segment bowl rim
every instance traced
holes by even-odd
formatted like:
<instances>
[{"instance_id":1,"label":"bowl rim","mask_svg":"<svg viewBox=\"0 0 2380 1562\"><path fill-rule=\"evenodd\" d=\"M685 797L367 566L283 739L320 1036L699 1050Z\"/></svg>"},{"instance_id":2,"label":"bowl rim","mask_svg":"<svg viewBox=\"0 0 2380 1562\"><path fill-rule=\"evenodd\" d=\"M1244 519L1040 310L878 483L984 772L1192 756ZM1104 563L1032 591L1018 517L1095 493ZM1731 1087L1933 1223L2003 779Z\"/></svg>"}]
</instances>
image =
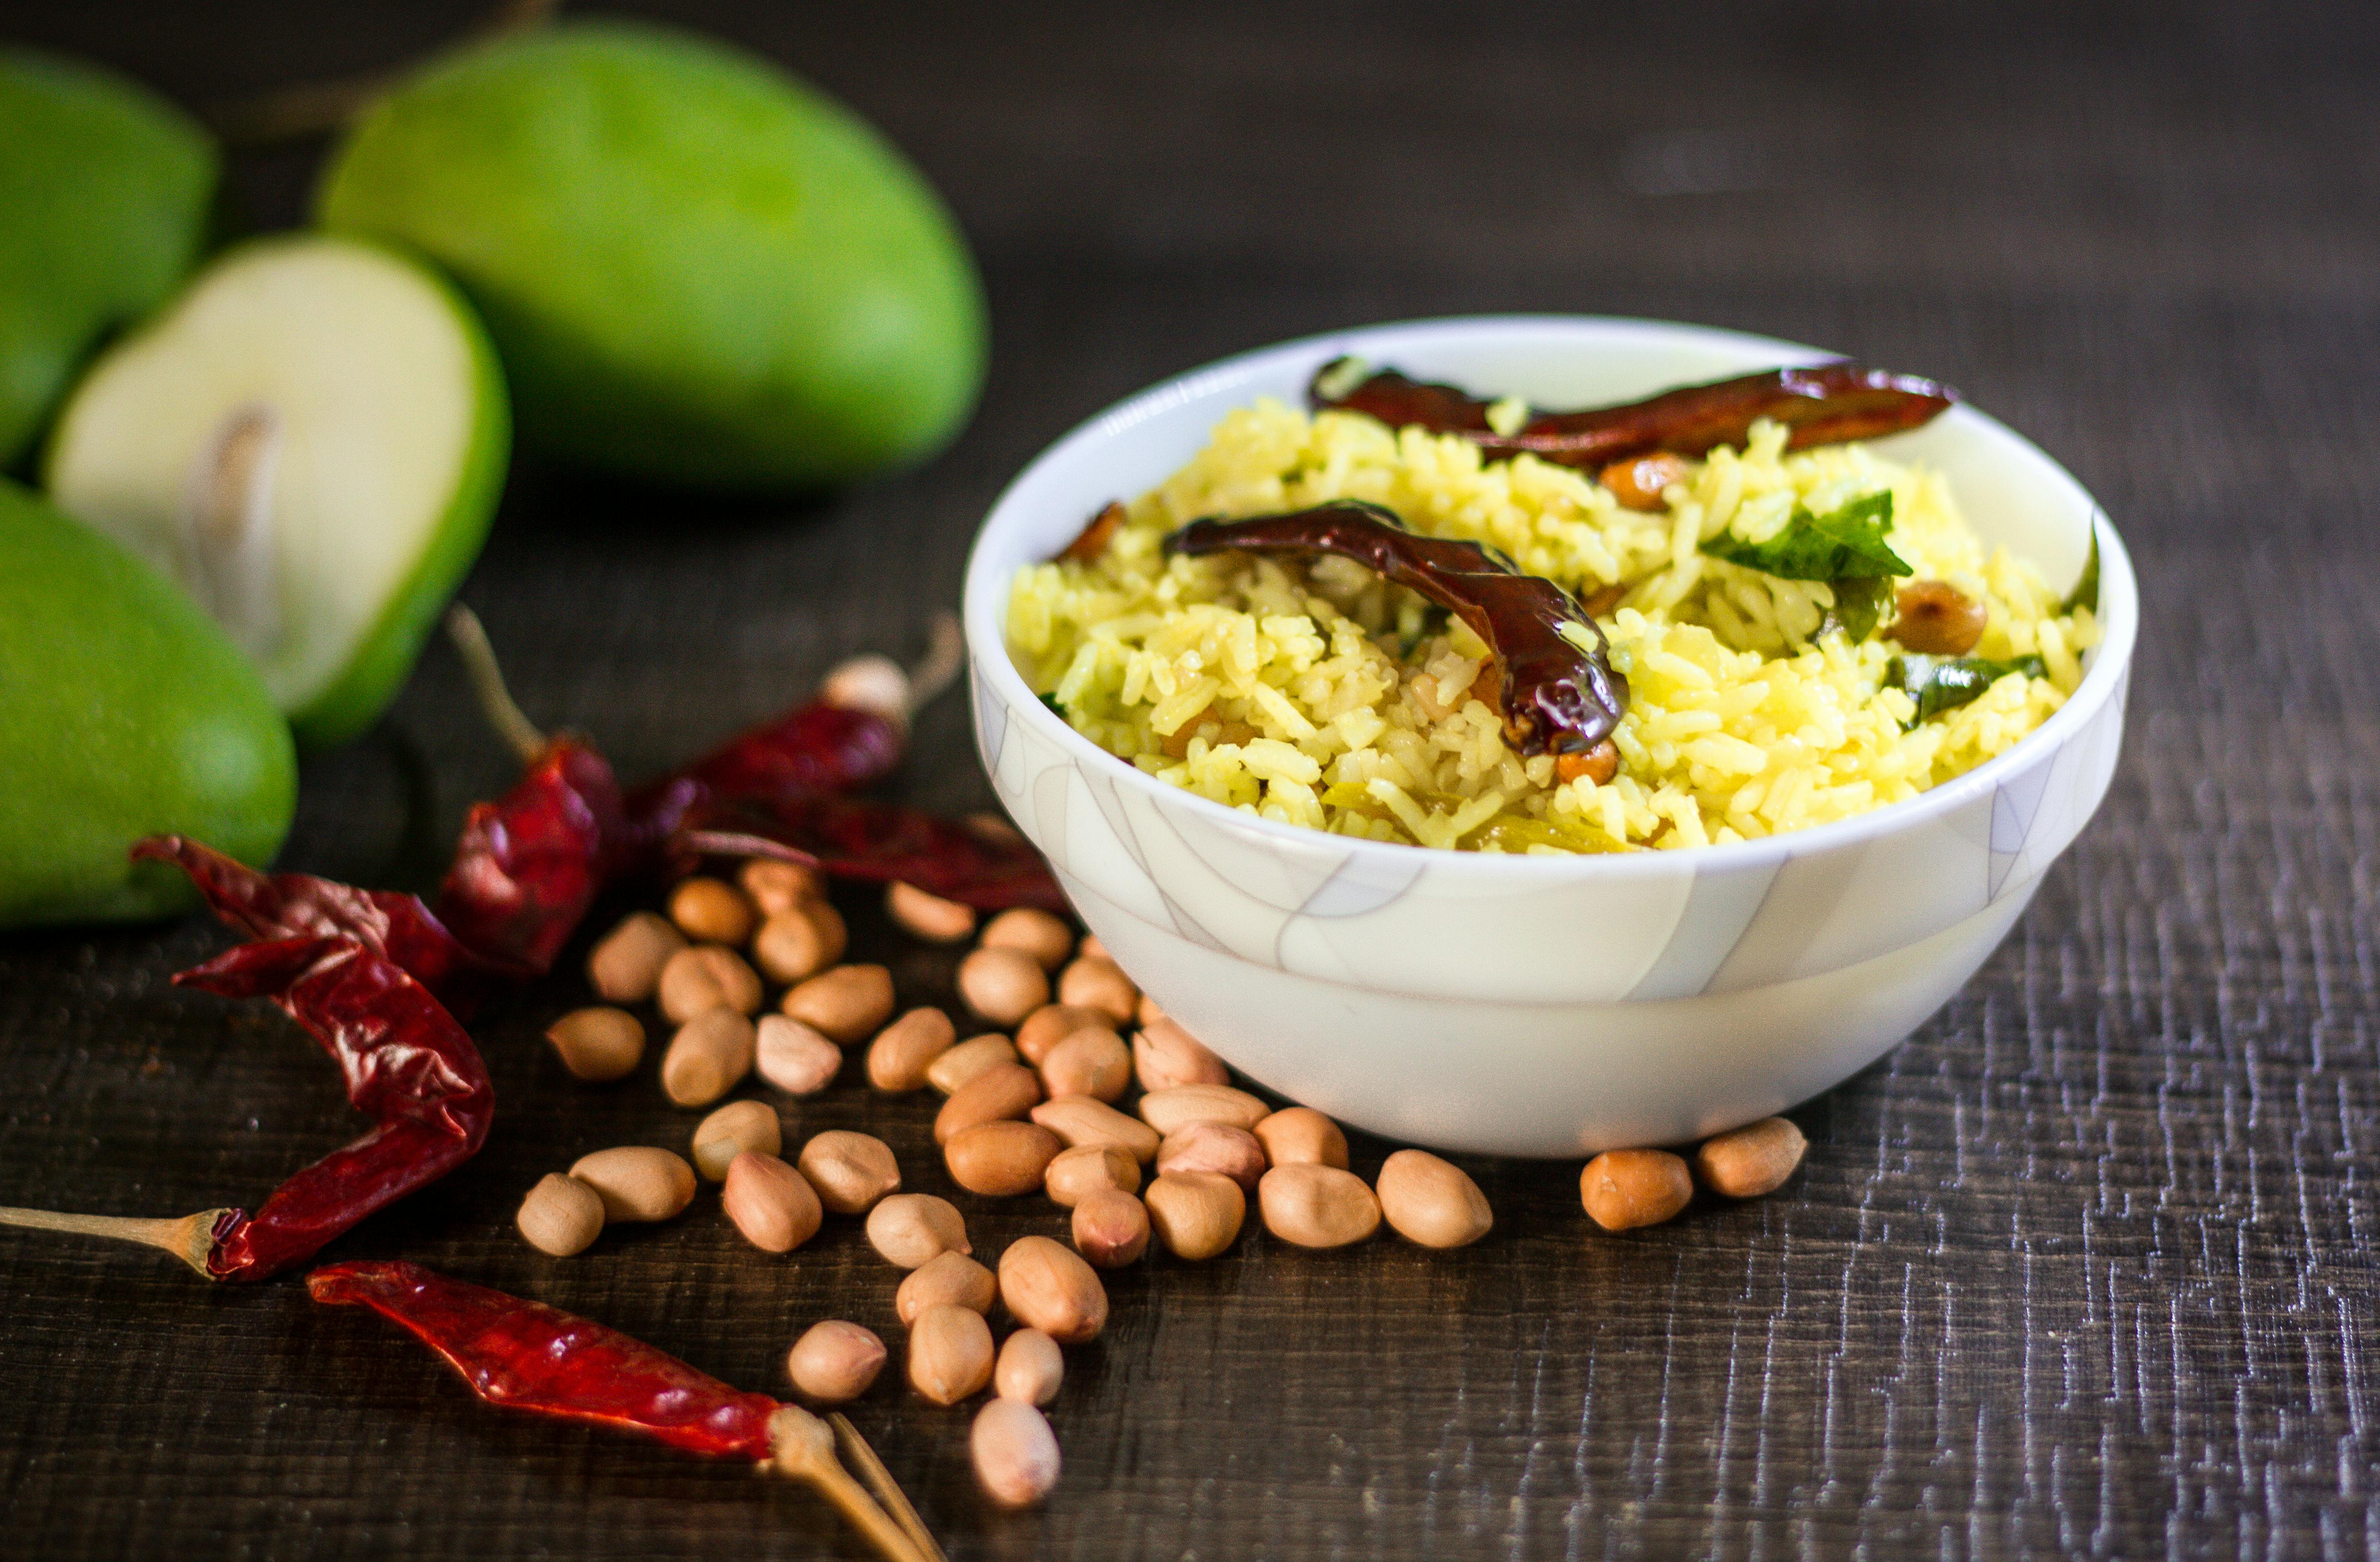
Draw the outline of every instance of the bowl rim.
<instances>
[{"instance_id":1,"label":"bowl rim","mask_svg":"<svg viewBox=\"0 0 2380 1562\"><path fill-rule=\"evenodd\" d=\"M1003 629L1006 580L999 581L1001 611L991 611L988 540L1016 514L1021 492L1040 474L1177 405L1272 370L1281 360L1345 354L1378 356L1395 349L1380 343L1521 329L1546 329L1635 336L1771 353L1781 366L1839 360L1846 355L1756 334L1642 317L1536 313L1507 313L1424 318L1347 327L1238 352L1162 380L1084 420L1042 450L1003 487L978 525L964 575L963 628L975 671L1006 704L1008 721L1023 720L1070 754L1083 756L1159 801L1291 847L1335 848L1400 866L1420 863L1525 882L1577 876L1616 879L1779 864L1913 828L1962 809L2070 739L2123 687L2138 636L2138 586L2129 555L2103 505L2070 470L2026 437L1963 399L1954 409L2037 458L2088 502L2101 572L2102 638L2075 692L2044 724L2000 755L1918 796L1826 824L1747 840L1669 851L1561 855L1473 852L1337 835L1260 817L1158 780L1081 735L1034 695L1008 652Z\"/></svg>"}]
</instances>

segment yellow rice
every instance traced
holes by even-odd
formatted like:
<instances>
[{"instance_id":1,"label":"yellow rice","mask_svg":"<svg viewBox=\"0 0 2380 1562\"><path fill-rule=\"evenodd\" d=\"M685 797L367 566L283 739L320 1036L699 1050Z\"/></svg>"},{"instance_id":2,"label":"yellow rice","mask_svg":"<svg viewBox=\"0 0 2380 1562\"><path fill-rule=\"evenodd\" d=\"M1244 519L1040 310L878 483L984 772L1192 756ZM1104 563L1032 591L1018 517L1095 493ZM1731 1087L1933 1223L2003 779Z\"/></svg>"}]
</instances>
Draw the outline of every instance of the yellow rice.
<instances>
[{"instance_id":1,"label":"yellow rice","mask_svg":"<svg viewBox=\"0 0 2380 1562\"><path fill-rule=\"evenodd\" d=\"M1344 835L1461 849L1571 853L1689 848L1801 829L1907 799L2006 750L2055 712L2076 687L2097 629L2087 608L2068 614L2034 567L2000 548L1986 558L1939 474L1883 459L1857 444L1785 454L1782 428L1756 424L1743 450L1716 449L1666 493L1663 512L1628 510L1588 475L1526 457L1489 463L1472 443L1339 411L1308 415L1269 400L1228 415L1187 467L1135 501L1099 559L1027 567L1014 582L1006 632L1018 666L1082 734L1160 779L1267 818ZM1613 780L1558 782L1552 757L1523 758L1504 742L1500 714L1470 693L1487 649L1466 628L1350 561L1163 556L1164 534L1198 517L1246 518L1345 497L1384 504L1419 532L1483 542L1584 598L1616 583L1628 591L1601 622L1632 699L1614 737L1622 763ZM1810 639L1832 599L1825 583L1786 580L1701 554L1699 544L1727 530L1755 543L1785 525L1797 503L1819 514L1881 488L1894 495L1891 547L1925 579L1941 579L1988 608L1977 657L2040 656L2048 677L2003 676L1974 702L1913 726L1911 697L1882 683L1896 644Z\"/></svg>"}]
</instances>

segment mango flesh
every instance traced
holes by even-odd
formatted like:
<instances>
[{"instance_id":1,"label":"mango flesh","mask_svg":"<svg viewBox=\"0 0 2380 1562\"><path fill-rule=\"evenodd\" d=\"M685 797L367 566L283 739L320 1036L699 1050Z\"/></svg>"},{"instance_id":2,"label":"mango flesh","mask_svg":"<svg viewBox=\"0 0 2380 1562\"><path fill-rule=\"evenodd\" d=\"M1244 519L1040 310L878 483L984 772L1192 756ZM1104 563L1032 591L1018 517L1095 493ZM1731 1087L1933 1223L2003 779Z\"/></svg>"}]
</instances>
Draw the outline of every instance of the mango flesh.
<instances>
[{"instance_id":1,"label":"mango flesh","mask_svg":"<svg viewBox=\"0 0 2380 1562\"><path fill-rule=\"evenodd\" d=\"M563 24L472 47L428 67L370 109L333 159L317 202L323 226L408 245L444 267L479 306L505 365L523 441L570 461L661 482L743 491L820 487L925 458L953 435L975 402L986 356L981 287L962 238L929 187L891 145L844 108L747 54L662 28L607 22Z\"/></svg>"},{"instance_id":2,"label":"mango flesh","mask_svg":"<svg viewBox=\"0 0 2380 1562\"><path fill-rule=\"evenodd\" d=\"M502 372L469 306L443 280L411 259L352 239L308 233L254 240L215 259L171 307L104 353L77 387L50 442L46 480L54 500L181 583L247 653L308 747L335 744L366 730L400 689L445 603L480 550L503 486L510 431Z\"/></svg>"},{"instance_id":3,"label":"mango flesh","mask_svg":"<svg viewBox=\"0 0 2380 1562\"><path fill-rule=\"evenodd\" d=\"M0 48L0 468L12 467L30 446L80 362L108 332L145 314L165 299L195 262L205 236L218 169L214 149L200 129L177 110L128 80L89 67L20 50Z\"/></svg>"},{"instance_id":4,"label":"mango flesh","mask_svg":"<svg viewBox=\"0 0 2380 1562\"><path fill-rule=\"evenodd\" d=\"M240 653L181 591L122 548L17 485L0 479L0 926L143 919L186 909L197 899L180 873L153 863L131 864L126 851L144 834L185 833L259 867L271 861L294 816L297 778L292 738L271 697Z\"/></svg>"}]
</instances>

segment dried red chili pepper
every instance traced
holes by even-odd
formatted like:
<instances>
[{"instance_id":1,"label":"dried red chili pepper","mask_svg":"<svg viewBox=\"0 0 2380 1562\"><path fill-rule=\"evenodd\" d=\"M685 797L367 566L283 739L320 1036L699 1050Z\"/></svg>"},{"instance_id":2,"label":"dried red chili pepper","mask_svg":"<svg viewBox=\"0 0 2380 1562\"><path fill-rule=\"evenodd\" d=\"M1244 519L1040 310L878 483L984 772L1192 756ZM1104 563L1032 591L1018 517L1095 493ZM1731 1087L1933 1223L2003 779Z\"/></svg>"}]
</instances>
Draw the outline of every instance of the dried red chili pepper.
<instances>
[{"instance_id":1,"label":"dried red chili pepper","mask_svg":"<svg viewBox=\"0 0 2380 1562\"><path fill-rule=\"evenodd\" d=\"M1071 542L1055 555L1056 559L1087 563L1097 558L1107 550L1115 532L1126 519L1126 507L1119 501L1110 501L1099 509Z\"/></svg>"},{"instance_id":2,"label":"dried red chili pepper","mask_svg":"<svg viewBox=\"0 0 2380 1562\"><path fill-rule=\"evenodd\" d=\"M493 958L540 973L549 967L607 882L651 849L652 841L633 826L612 765L590 745L575 736L548 737L513 702L483 626L470 609L458 603L449 608L445 624L487 717L523 761L523 775L499 799L472 805L437 897L436 915L467 946Z\"/></svg>"},{"instance_id":3,"label":"dried red chili pepper","mask_svg":"<svg viewBox=\"0 0 2380 1562\"><path fill-rule=\"evenodd\" d=\"M814 701L746 732L703 758L639 790L631 798L630 812L639 820L665 829L674 828L690 812L716 799L813 796L853 789L882 780L896 770L906 750L906 727L880 711Z\"/></svg>"},{"instance_id":4,"label":"dried red chili pepper","mask_svg":"<svg viewBox=\"0 0 2380 1562\"><path fill-rule=\"evenodd\" d=\"M1767 419L1789 427L1788 448L1876 437L1922 425L1958 401L1958 393L1935 382L1841 361L1812 368L1789 368L1671 390L1632 404L1535 416L1512 433L1498 433L1488 421L1493 404L1451 385L1418 382L1392 370L1381 371L1334 395L1354 363L1342 358L1322 367L1308 388L1314 407L1360 411L1393 427L1415 426L1470 438L1494 458L1528 453L1553 463L1587 469L1657 450L1698 457L1721 445L1741 445L1755 420Z\"/></svg>"},{"instance_id":5,"label":"dried red chili pepper","mask_svg":"<svg viewBox=\"0 0 2380 1562\"><path fill-rule=\"evenodd\" d=\"M321 1304L366 1306L407 1330L451 1365L482 1402L548 1417L637 1432L700 1456L747 1459L808 1483L824 1494L888 1558L921 1558L926 1555L834 1458L832 1432L808 1411L759 1394L738 1391L648 1344L547 1305L445 1276L407 1262L358 1262L328 1266L309 1275L309 1292Z\"/></svg>"},{"instance_id":6,"label":"dried red chili pepper","mask_svg":"<svg viewBox=\"0 0 2380 1562\"><path fill-rule=\"evenodd\" d=\"M565 944L604 882L635 872L684 873L703 854L757 850L813 863L831 874L879 881L904 878L935 893L990 909L1019 904L1062 909L1066 902L1037 853L1020 842L993 842L962 826L898 804L841 799L836 795L890 775L905 751L908 714L953 677L965 656L954 625L938 625L934 647L917 669L908 675L878 658L844 665L812 701L736 737L710 754L621 799L608 765L582 742L545 739L509 700L478 621L458 608L449 621L495 725L532 756L531 769L503 800L473 809L437 911L468 946L543 969Z\"/></svg>"},{"instance_id":7,"label":"dried red chili pepper","mask_svg":"<svg viewBox=\"0 0 2380 1562\"><path fill-rule=\"evenodd\" d=\"M537 974L528 967L485 957L458 940L416 896L392 891L365 890L304 873L262 873L186 836L146 837L132 848L133 858L169 862L183 869L223 921L254 939L347 935L407 970L460 1019L500 984Z\"/></svg>"},{"instance_id":8,"label":"dried red chili pepper","mask_svg":"<svg viewBox=\"0 0 2380 1562\"><path fill-rule=\"evenodd\" d=\"M552 739L503 798L470 808L451 865L440 887L435 913L467 946L492 958L541 972L550 966L606 883L638 857L646 843L632 827L612 767L598 752L572 737Z\"/></svg>"},{"instance_id":9,"label":"dried red chili pepper","mask_svg":"<svg viewBox=\"0 0 2380 1562\"><path fill-rule=\"evenodd\" d=\"M1605 639L1592 616L1569 592L1544 578L1527 575L1478 543L1418 535L1385 507L1359 501L1342 501L1299 511L1237 521L1196 520L1167 537L1167 551L1198 555L1229 549L1255 553L1320 552L1352 559L1437 603L1462 619L1492 651L1501 670L1501 702L1506 739L1523 754L1585 754L1605 741L1624 713L1629 693L1625 677L1608 665ZM1584 648L1562 632L1565 626L1582 628L1593 649Z\"/></svg>"},{"instance_id":10,"label":"dried red chili pepper","mask_svg":"<svg viewBox=\"0 0 2380 1562\"><path fill-rule=\"evenodd\" d=\"M1023 906L1065 913L1071 907L1042 856L1021 837L1003 837L910 808L872 799L827 796L720 802L690 814L673 842L687 859L708 855L778 855L814 865L831 875L880 883L900 882L986 911Z\"/></svg>"},{"instance_id":11,"label":"dried red chili pepper","mask_svg":"<svg viewBox=\"0 0 2380 1562\"><path fill-rule=\"evenodd\" d=\"M219 1280L260 1280L310 1256L369 1214L445 1175L480 1150L493 1116L493 1092L479 1055L468 1035L425 987L391 959L351 935L279 938L246 944L176 978L176 982L227 996L269 998L305 1028L340 1066L351 1104L378 1120L373 1130L288 1178L252 1216L237 1209L209 1210L178 1219L132 1220L0 1209L0 1222L132 1240L172 1251L203 1275Z\"/></svg>"},{"instance_id":12,"label":"dried red chili pepper","mask_svg":"<svg viewBox=\"0 0 2380 1562\"><path fill-rule=\"evenodd\" d=\"M714 805L815 797L860 789L891 776L906 753L909 724L914 714L948 686L964 665L964 641L955 620L944 614L936 623L927 657L906 673L885 658L863 655L832 670L811 701L736 736L707 755L639 789L630 799L629 812L641 827L664 836L695 812Z\"/></svg>"}]
</instances>

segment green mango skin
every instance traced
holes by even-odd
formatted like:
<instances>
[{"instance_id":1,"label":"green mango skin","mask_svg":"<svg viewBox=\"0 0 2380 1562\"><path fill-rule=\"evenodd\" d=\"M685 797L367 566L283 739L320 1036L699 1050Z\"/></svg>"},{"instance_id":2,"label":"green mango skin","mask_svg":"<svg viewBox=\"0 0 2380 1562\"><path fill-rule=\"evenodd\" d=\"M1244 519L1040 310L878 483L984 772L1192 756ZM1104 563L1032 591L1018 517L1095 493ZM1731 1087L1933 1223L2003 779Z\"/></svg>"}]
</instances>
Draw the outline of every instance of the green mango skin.
<instances>
[{"instance_id":1,"label":"green mango skin","mask_svg":"<svg viewBox=\"0 0 2380 1562\"><path fill-rule=\"evenodd\" d=\"M268 692L239 651L178 588L115 543L16 484L0 479L0 927L140 920L182 911L198 901L183 874L157 863L132 864L126 853L145 834L185 833L257 867L268 864L285 838L294 813L298 777L292 736Z\"/></svg>"},{"instance_id":2,"label":"green mango skin","mask_svg":"<svg viewBox=\"0 0 2380 1562\"><path fill-rule=\"evenodd\" d=\"M429 67L370 108L334 157L318 195L318 217L328 229L401 242L441 264L477 303L505 366L522 441L574 463L663 482L744 492L819 489L925 458L955 435L979 392L987 347L981 286L963 239L929 184L856 115L756 57L688 34L632 23L560 24L468 48Z\"/></svg>"},{"instance_id":3,"label":"green mango skin","mask_svg":"<svg viewBox=\"0 0 2380 1562\"><path fill-rule=\"evenodd\" d=\"M12 468L30 445L83 360L106 335L162 304L196 262L206 236L220 166L212 143L192 120L134 82L84 65L16 49L0 49L0 469Z\"/></svg>"}]
</instances>

